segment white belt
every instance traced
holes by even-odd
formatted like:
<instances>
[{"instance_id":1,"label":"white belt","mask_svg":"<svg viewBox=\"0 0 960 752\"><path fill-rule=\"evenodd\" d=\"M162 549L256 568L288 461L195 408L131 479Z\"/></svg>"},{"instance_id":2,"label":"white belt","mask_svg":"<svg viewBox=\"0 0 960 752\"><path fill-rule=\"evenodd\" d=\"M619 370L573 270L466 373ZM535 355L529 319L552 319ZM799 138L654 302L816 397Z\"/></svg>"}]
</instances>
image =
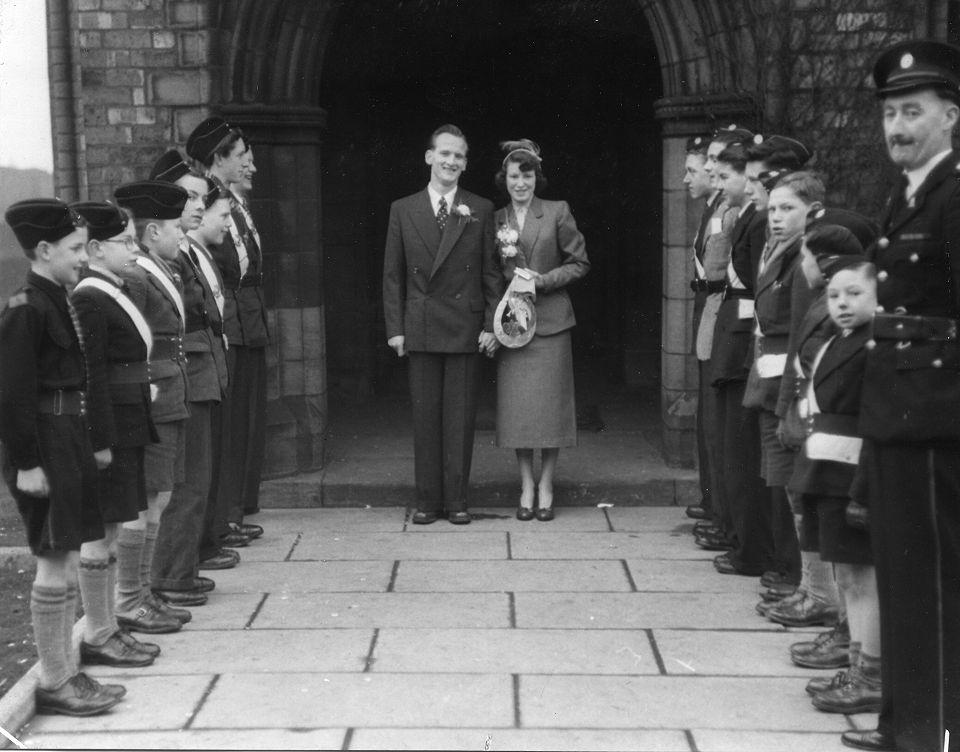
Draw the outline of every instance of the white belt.
<instances>
[{"instance_id":1,"label":"white belt","mask_svg":"<svg viewBox=\"0 0 960 752\"><path fill-rule=\"evenodd\" d=\"M854 465L858 465L862 444L862 439L857 437L819 432L814 432L807 437L805 443L805 451L808 458L812 460L825 460Z\"/></svg>"},{"instance_id":2,"label":"white belt","mask_svg":"<svg viewBox=\"0 0 960 752\"><path fill-rule=\"evenodd\" d=\"M785 369L787 357L785 352L780 354L767 354L759 356L756 361L758 373L761 378L772 378L782 376Z\"/></svg>"}]
</instances>

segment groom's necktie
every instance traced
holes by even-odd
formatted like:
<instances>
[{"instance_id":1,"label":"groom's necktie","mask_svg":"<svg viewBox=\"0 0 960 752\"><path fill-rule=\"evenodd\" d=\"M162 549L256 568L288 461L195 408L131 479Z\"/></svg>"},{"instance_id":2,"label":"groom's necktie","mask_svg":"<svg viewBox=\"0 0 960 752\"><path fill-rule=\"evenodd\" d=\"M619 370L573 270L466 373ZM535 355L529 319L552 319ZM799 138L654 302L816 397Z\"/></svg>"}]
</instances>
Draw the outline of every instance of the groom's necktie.
<instances>
[{"instance_id":1,"label":"groom's necktie","mask_svg":"<svg viewBox=\"0 0 960 752\"><path fill-rule=\"evenodd\" d=\"M439 202L439 206L436 217L437 223L441 232L444 230L449 214L445 197L441 196Z\"/></svg>"}]
</instances>

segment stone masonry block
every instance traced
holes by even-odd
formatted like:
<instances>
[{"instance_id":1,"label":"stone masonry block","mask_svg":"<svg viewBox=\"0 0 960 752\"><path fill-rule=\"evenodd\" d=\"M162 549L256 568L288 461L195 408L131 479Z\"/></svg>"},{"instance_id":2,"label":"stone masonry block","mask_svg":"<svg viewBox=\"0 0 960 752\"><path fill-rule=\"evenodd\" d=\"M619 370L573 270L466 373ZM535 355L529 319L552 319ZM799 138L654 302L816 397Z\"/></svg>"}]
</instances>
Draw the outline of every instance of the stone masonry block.
<instances>
[{"instance_id":1,"label":"stone masonry block","mask_svg":"<svg viewBox=\"0 0 960 752\"><path fill-rule=\"evenodd\" d=\"M176 37L174 33L169 31L152 31L152 43L154 48L159 49L170 49L175 47L176 41Z\"/></svg>"},{"instance_id":2,"label":"stone masonry block","mask_svg":"<svg viewBox=\"0 0 960 752\"><path fill-rule=\"evenodd\" d=\"M108 48L139 49L143 49L151 47L152 40L150 31L140 30L112 30L103 32L103 40L104 46Z\"/></svg>"},{"instance_id":3,"label":"stone masonry block","mask_svg":"<svg viewBox=\"0 0 960 752\"><path fill-rule=\"evenodd\" d=\"M209 42L208 33L204 31L194 32L195 31L180 32L179 37L180 61L183 66L195 66L206 65L208 62Z\"/></svg>"},{"instance_id":4,"label":"stone masonry block","mask_svg":"<svg viewBox=\"0 0 960 752\"><path fill-rule=\"evenodd\" d=\"M208 22L207 3L196 0L171 0L168 4L168 11L169 25L176 26L188 26L196 28L205 28Z\"/></svg>"},{"instance_id":5,"label":"stone masonry block","mask_svg":"<svg viewBox=\"0 0 960 752\"><path fill-rule=\"evenodd\" d=\"M174 141L181 143L185 143L190 134L199 123L208 116L208 110L204 107L194 107L190 108L179 108L173 113L174 123Z\"/></svg>"},{"instance_id":6,"label":"stone masonry block","mask_svg":"<svg viewBox=\"0 0 960 752\"><path fill-rule=\"evenodd\" d=\"M129 11L162 10L164 0L102 0L102 10Z\"/></svg>"},{"instance_id":7,"label":"stone masonry block","mask_svg":"<svg viewBox=\"0 0 960 752\"><path fill-rule=\"evenodd\" d=\"M158 68L175 68L177 64L177 54L176 50L170 49L133 49L129 51L130 56L130 60L129 64L135 67Z\"/></svg>"},{"instance_id":8,"label":"stone masonry block","mask_svg":"<svg viewBox=\"0 0 960 752\"><path fill-rule=\"evenodd\" d=\"M132 89L133 103L137 107L145 105L146 101L146 95L144 87L136 87Z\"/></svg>"},{"instance_id":9,"label":"stone masonry block","mask_svg":"<svg viewBox=\"0 0 960 752\"><path fill-rule=\"evenodd\" d=\"M100 0L78 0L77 5L77 10L81 12L99 10L101 6Z\"/></svg>"},{"instance_id":10,"label":"stone masonry block","mask_svg":"<svg viewBox=\"0 0 960 752\"><path fill-rule=\"evenodd\" d=\"M293 360L300 361L304 358L302 332L303 310L298 308L282 308L277 310L277 333L279 340L279 356L284 363Z\"/></svg>"},{"instance_id":11,"label":"stone masonry block","mask_svg":"<svg viewBox=\"0 0 960 752\"><path fill-rule=\"evenodd\" d=\"M177 105L182 104L195 105L209 101L210 97L210 83L209 74L205 71L178 71L172 72L157 73L150 76L150 86L148 99L152 104L163 105Z\"/></svg>"},{"instance_id":12,"label":"stone masonry block","mask_svg":"<svg viewBox=\"0 0 960 752\"><path fill-rule=\"evenodd\" d=\"M129 28L145 28L152 29L163 28L166 26L162 10L146 10L144 11L138 11L129 13Z\"/></svg>"},{"instance_id":13,"label":"stone masonry block","mask_svg":"<svg viewBox=\"0 0 960 752\"><path fill-rule=\"evenodd\" d=\"M78 25L80 29L109 29L113 28L113 14L106 12L80 12L78 15Z\"/></svg>"},{"instance_id":14,"label":"stone masonry block","mask_svg":"<svg viewBox=\"0 0 960 752\"><path fill-rule=\"evenodd\" d=\"M122 68L118 69L108 69L106 72L106 84L112 86L143 86L144 82L144 72L140 70L128 68Z\"/></svg>"},{"instance_id":15,"label":"stone masonry block","mask_svg":"<svg viewBox=\"0 0 960 752\"><path fill-rule=\"evenodd\" d=\"M663 293L665 297L675 299L687 299L693 296L689 286L689 282L693 274L690 247L681 245L669 245L664 248L663 267Z\"/></svg>"},{"instance_id":16,"label":"stone masonry block","mask_svg":"<svg viewBox=\"0 0 960 752\"><path fill-rule=\"evenodd\" d=\"M692 347L692 306L687 301L679 300L664 300L662 348L665 353L676 353L685 354L690 352Z\"/></svg>"},{"instance_id":17,"label":"stone masonry block","mask_svg":"<svg viewBox=\"0 0 960 752\"><path fill-rule=\"evenodd\" d=\"M86 140L88 145L112 145L132 142L130 128L122 125L110 125L108 126L90 126L85 129Z\"/></svg>"},{"instance_id":18,"label":"stone masonry block","mask_svg":"<svg viewBox=\"0 0 960 752\"><path fill-rule=\"evenodd\" d=\"M296 361L284 360L280 367L281 373L281 395L285 397L304 395L304 363L301 361Z\"/></svg>"},{"instance_id":19,"label":"stone masonry block","mask_svg":"<svg viewBox=\"0 0 960 752\"><path fill-rule=\"evenodd\" d=\"M83 98L86 103L91 103L107 105L130 105L132 102L132 94L130 89L126 87L112 87L102 86L83 91Z\"/></svg>"},{"instance_id":20,"label":"stone masonry block","mask_svg":"<svg viewBox=\"0 0 960 752\"><path fill-rule=\"evenodd\" d=\"M81 31L79 34L79 43L81 48L98 48L102 46L101 33L98 31Z\"/></svg>"}]
</instances>

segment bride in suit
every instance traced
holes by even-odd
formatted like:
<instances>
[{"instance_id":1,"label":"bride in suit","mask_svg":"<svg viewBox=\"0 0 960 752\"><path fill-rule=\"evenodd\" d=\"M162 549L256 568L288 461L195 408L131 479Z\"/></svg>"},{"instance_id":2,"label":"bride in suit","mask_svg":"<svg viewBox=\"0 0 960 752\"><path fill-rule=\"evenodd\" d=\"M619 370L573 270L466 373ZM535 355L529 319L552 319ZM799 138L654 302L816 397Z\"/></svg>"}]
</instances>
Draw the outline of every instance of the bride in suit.
<instances>
[{"instance_id":1,"label":"bride in suit","mask_svg":"<svg viewBox=\"0 0 960 752\"><path fill-rule=\"evenodd\" d=\"M535 281L536 333L526 345L517 349L501 348L497 376L497 445L516 450L522 485L517 518L521 520L553 520L553 479L560 448L576 446L576 420L572 355L570 331L576 322L566 286L585 275L590 270L584 240L565 201L545 201L535 194L546 186L539 146L525 139L501 143L506 155L494 181L510 197L510 203L494 213L503 272L509 283L517 268L525 268ZM533 467L534 449L541 448L541 476L535 488ZM539 494L538 509L534 513L535 491Z\"/></svg>"}]
</instances>

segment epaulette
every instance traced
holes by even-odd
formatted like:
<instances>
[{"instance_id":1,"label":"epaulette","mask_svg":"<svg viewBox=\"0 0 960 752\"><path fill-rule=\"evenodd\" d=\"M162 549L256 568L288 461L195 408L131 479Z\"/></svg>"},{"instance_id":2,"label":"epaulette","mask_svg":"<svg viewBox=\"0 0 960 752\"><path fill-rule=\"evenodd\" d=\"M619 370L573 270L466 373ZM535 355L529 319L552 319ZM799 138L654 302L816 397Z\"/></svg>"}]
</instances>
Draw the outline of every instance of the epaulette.
<instances>
[{"instance_id":1,"label":"epaulette","mask_svg":"<svg viewBox=\"0 0 960 752\"><path fill-rule=\"evenodd\" d=\"M14 308L28 303L28 290L24 289L15 294L8 300L7 307L10 308Z\"/></svg>"}]
</instances>

